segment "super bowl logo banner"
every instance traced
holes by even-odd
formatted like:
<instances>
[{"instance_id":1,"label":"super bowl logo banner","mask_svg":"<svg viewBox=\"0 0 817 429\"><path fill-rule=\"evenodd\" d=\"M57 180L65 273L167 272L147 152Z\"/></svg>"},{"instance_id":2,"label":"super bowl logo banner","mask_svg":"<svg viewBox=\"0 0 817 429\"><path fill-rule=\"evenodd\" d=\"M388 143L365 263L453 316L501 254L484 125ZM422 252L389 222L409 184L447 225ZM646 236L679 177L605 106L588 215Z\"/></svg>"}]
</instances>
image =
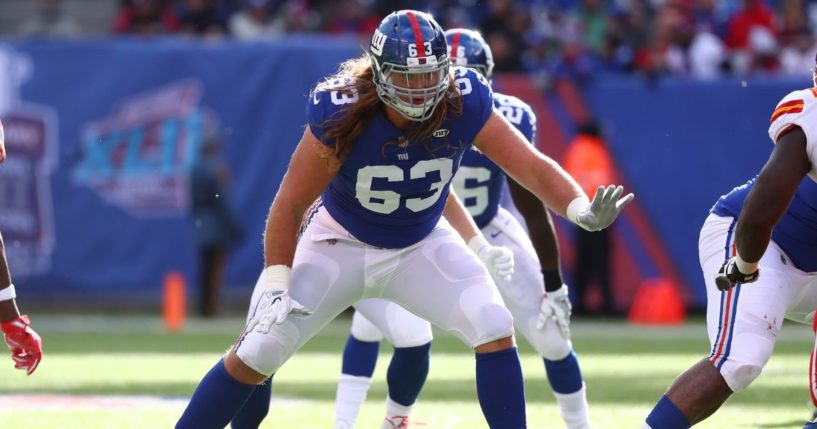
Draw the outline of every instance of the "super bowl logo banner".
<instances>
[{"instance_id":1,"label":"super bowl logo banner","mask_svg":"<svg viewBox=\"0 0 817 429\"><path fill-rule=\"evenodd\" d=\"M50 179L57 165L56 149L57 121L56 113L49 107L21 101L19 96L20 88L30 75L32 64L29 58L7 47L0 46L0 113L3 121L8 159L0 166L0 228L2 232L10 265L14 267L14 274L19 277L46 273L50 268L55 242L51 186Z\"/></svg>"},{"instance_id":2,"label":"super bowl logo banner","mask_svg":"<svg viewBox=\"0 0 817 429\"><path fill-rule=\"evenodd\" d=\"M187 213L189 202L188 175L206 133L216 128L217 120L214 114L199 106L203 86L196 80L184 80L144 93L132 96L119 102L110 116L85 124L82 139L84 157L71 174L76 182L95 191L108 203L134 216L177 216Z\"/></svg>"}]
</instances>

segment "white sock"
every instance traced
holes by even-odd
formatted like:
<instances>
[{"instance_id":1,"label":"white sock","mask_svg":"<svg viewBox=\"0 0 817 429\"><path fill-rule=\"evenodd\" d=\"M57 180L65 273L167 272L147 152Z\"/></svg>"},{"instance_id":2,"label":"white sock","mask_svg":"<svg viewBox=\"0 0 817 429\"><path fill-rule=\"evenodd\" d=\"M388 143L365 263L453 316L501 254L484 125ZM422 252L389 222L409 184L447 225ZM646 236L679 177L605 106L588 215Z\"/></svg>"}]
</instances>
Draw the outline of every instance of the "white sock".
<instances>
[{"instance_id":1,"label":"white sock","mask_svg":"<svg viewBox=\"0 0 817 429\"><path fill-rule=\"evenodd\" d=\"M640 429L652 429L652 427L648 424L645 422Z\"/></svg>"},{"instance_id":2,"label":"white sock","mask_svg":"<svg viewBox=\"0 0 817 429\"><path fill-rule=\"evenodd\" d=\"M554 392L560 411L560 413L568 428L569 429L590 429L589 420L588 406L586 398L586 391L584 383L579 391L569 394L561 394Z\"/></svg>"},{"instance_id":3,"label":"white sock","mask_svg":"<svg viewBox=\"0 0 817 429\"><path fill-rule=\"evenodd\" d=\"M335 428L340 429L353 428L362 405L365 400L371 381L371 377L355 376L345 374L341 374L337 387L336 398L336 407Z\"/></svg>"},{"instance_id":4,"label":"white sock","mask_svg":"<svg viewBox=\"0 0 817 429\"><path fill-rule=\"evenodd\" d=\"M402 405L395 402L388 397L387 396L386 418L390 418L400 416L408 417L410 414L414 405L414 404L407 406Z\"/></svg>"}]
</instances>

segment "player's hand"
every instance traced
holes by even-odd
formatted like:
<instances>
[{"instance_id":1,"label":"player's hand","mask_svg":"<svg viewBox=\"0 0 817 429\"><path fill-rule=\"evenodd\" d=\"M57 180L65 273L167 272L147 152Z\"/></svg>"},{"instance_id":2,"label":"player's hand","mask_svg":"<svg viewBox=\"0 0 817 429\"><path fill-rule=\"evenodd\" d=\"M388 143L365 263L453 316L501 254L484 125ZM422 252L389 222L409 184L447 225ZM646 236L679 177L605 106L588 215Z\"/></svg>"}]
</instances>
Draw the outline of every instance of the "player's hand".
<instances>
[{"instance_id":1,"label":"player's hand","mask_svg":"<svg viewBox=\"0 0 817 429\"><path fill-rule=\"evenodd\" d=\"M272 326L283 323L289 314L302 317L311 315L311 311L289 295L287 290L281 289L269 289L263 292L255 308L254 313L248 324L247 330L250 331L256 330L264 334L268 333Z\"/></svg>"},{"instance_id":2,"label":"player's hand","mask_svg":"<svg viewBox=\"0 0 817 429\"><path fill-rule=\"evenodd\" d=\"M484 264L488 270L493 276L506 282L510 282L514 269L514 258L513 253L509 248L502 246L493 246L486 244L477 251L477 255Z\"/></svg>"},{"instance_id":3,"label":"player's hand","mask_svg":"<svg viewBox=\"0 0 817 429\"><path fill-rule=\"evenodd\" d=\"M608 185L606 188L601 186L597 189L592 201L587 205L578 209L575 216L575 223L588 231L599 231L609 226L617 217L623 208L634 199L634 194L630 193L623 197L619 198L623 192L623 186Z\"/></svg>"},{"instance_id":4,"label":"player's hand","mask_svg":"<svg viewBox=\"0 0 817 429\"><path fill-rule=\"evenodd\" d=\"M11 352L11 356L15 363L15 368L25 370L28 375L32 374L36 369L42 359L42 353L41 338L30 326L30 320L27 315L23 315L9 321L0 324L6 344Z\"/></svg>"},{"instance_id":5,"label":"player's hand","mask_svg":"<svg viewBox=\"0 0 817 429\"><path fill-rule=\"evenodd\" d=\"M715 278L716 286L719 290L724 291L728 290L735 286L738 283L742 283L740 284L755 282L759 277L760 270L758 269L751 273L746 274L741 272L738 268L736 262L736 257L733 256L722 264Z\"/></svg>"},{"instance_id":6,"label":"player's hand","mask_svg":"<svg viewBox=\"0 0 817 429\"><path fill-rule=\"evenodd\" d=\"M254 305L247 326L247 331L257 330L265 334L269 332L270 328L274 325L283 323L289 314L305 317L310 315L311 311L289 295L288 291L290 280L291 269L284 265L270 265L263 271L263 283L259 285L265 287Z\"/></svg>"},{"instance_id":7,"label":"player's hand","mask_svg":"<svg viewBox=\"0 0 817 429\"><path fill-rule=\"evenodd\" d=\"M555 291L546 293L540 305L540 312L537 321L537 329L543 329L549 319L554 319L565 339L570 339L570 331L569 327L572 308L568 295L568 289L567 285L563 285Z\"/></svg>"}]
</instances>

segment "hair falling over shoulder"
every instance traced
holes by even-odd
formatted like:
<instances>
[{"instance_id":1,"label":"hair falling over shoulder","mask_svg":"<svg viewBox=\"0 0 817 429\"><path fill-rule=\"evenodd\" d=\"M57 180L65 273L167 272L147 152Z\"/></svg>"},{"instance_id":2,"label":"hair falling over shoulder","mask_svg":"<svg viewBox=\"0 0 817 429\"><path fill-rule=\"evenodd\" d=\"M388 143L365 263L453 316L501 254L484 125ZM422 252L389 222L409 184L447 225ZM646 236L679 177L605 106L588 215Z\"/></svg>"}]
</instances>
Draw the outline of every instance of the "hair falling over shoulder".
<instances>
[{"instance_id":1,"label":"hair falling over shoulder","mask_svg":"<svg viewBox=\"0 0 817 429\"><path fill-rule=\"evenodd\" d=\"M331 118L327 120L326 131L323 136L324 142L335 138L335 145L327 148L324 155L332 168L337 169L350 151L354 142L371 119L385 107L378 96L374 82L372 64L367 53L359 57L348 60L341 64L337 73L328 77L315 87L314 91L324 90L334 82L341 81L347 83L332 89L346 93L357 93L358 100L341 109ZM446 95L435 110L431 118L417 123L406 132L406 140L412 144L421 143L431 152L429 143L434 131L440 127L450 112L459 115L462 111L462 98L451 75L449 73L450 84ZM389 142L388 144L397 144L397 142Z\"/></svg>"}]
</instances>

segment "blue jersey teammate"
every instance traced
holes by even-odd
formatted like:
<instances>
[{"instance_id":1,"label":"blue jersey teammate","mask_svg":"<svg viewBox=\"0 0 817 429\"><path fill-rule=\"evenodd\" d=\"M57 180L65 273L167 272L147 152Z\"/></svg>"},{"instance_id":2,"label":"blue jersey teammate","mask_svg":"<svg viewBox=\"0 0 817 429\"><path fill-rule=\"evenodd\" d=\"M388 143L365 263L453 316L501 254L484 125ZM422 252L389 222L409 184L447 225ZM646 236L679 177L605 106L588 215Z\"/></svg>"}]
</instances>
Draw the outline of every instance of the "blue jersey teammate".
<instances>
[{"instance_id":1,"label":"blue jersey teammate","mask_svg":"<svg viewBox=\"0 0 817 429\"><path fill-rule=\"evenodd\" d=\"M712 209L701 230L699 242L699 256L707 287L707 323L712 353L679 375L648 416L643 428L660 429L687 428L709 417L735 392L745 389L758 377L771 355L784 319L802 323L813 323L817 298L817 168L817 72L813 77L814 87L790 93L780 101L772 114L768 133L775 146L767 162L757 177L720 198ZM811 398L817 407L817 387L815 373L815 357L813 352L809 371ZM817 429L817 422L809 422L804 428Z\"/></svg>"},{"instance_id":2,"label":"blue jersey teammate","mask_svg":"<svg viewBox=\"0 0 817 429\"><path fill-rule=\"evenodd\" d=\"M575 181L553 161L535 151L501 115L493 111L491 88L479 74L462 68L450 73L445 34L429 14L405 9L388 15L376 29L367 54L343 64L339 73L317 86L307 104L308 124L270 209L264 238L265 266L251 299L247 326L229 352L204 377L176 426L180 428L221 428L227 425L257 388L319 330L350 305L367 298L385 298L453 333L476 351L476 392L489 428L526 428L524 386L513 334L513 322L484 265L442 216L448 201L449 186L463 155L473 144L558 213L590 230L608 227L633 196L612 185L599 191L591 202ZM322 203L307 215L307 209L320 195ZM308 219L298 240L298 232L303 218Z\"/></svg>"},{"instance_id":3,"label":"blue jersey teammate","mask_svg":"<svg viewBox=\"0 0 817 429\"><path fill-rule=\"evenodd\" d=\"M474 237L476 243L486 237L490 244L509 248L514 252L515 269L510 281L499 276L493 276L504 301L514 318L514 326L543 357L548 379L555 394L566 426L571 429L590 428L583 378L569 338L570 303L561 277L558 245L552 223L547 210L535 196L507 177L499 167L482 153L472 148L464 154L460 167L452 183L458 197L462 199L483 234ZM389 392L383 429L404 427L428 373L431 330L428 323L392 302L379 299L371 299L357 303L350 336L344 349L342 371L337 389L335 429L351 429L354 425L370 384L378 355L379 343L383 336L394 346L394 353L387 372ZM452 64L474 69L491 81L493 62L490 48L478 32L465 29L452 29L445 32ZM531 143L535 142L536 119L531 107L514 97L493 93L494 107ZM530 236L514 217L500 206L503 188L507 181L514 202L527 223Z\"/></svg>"}]
</instances>

